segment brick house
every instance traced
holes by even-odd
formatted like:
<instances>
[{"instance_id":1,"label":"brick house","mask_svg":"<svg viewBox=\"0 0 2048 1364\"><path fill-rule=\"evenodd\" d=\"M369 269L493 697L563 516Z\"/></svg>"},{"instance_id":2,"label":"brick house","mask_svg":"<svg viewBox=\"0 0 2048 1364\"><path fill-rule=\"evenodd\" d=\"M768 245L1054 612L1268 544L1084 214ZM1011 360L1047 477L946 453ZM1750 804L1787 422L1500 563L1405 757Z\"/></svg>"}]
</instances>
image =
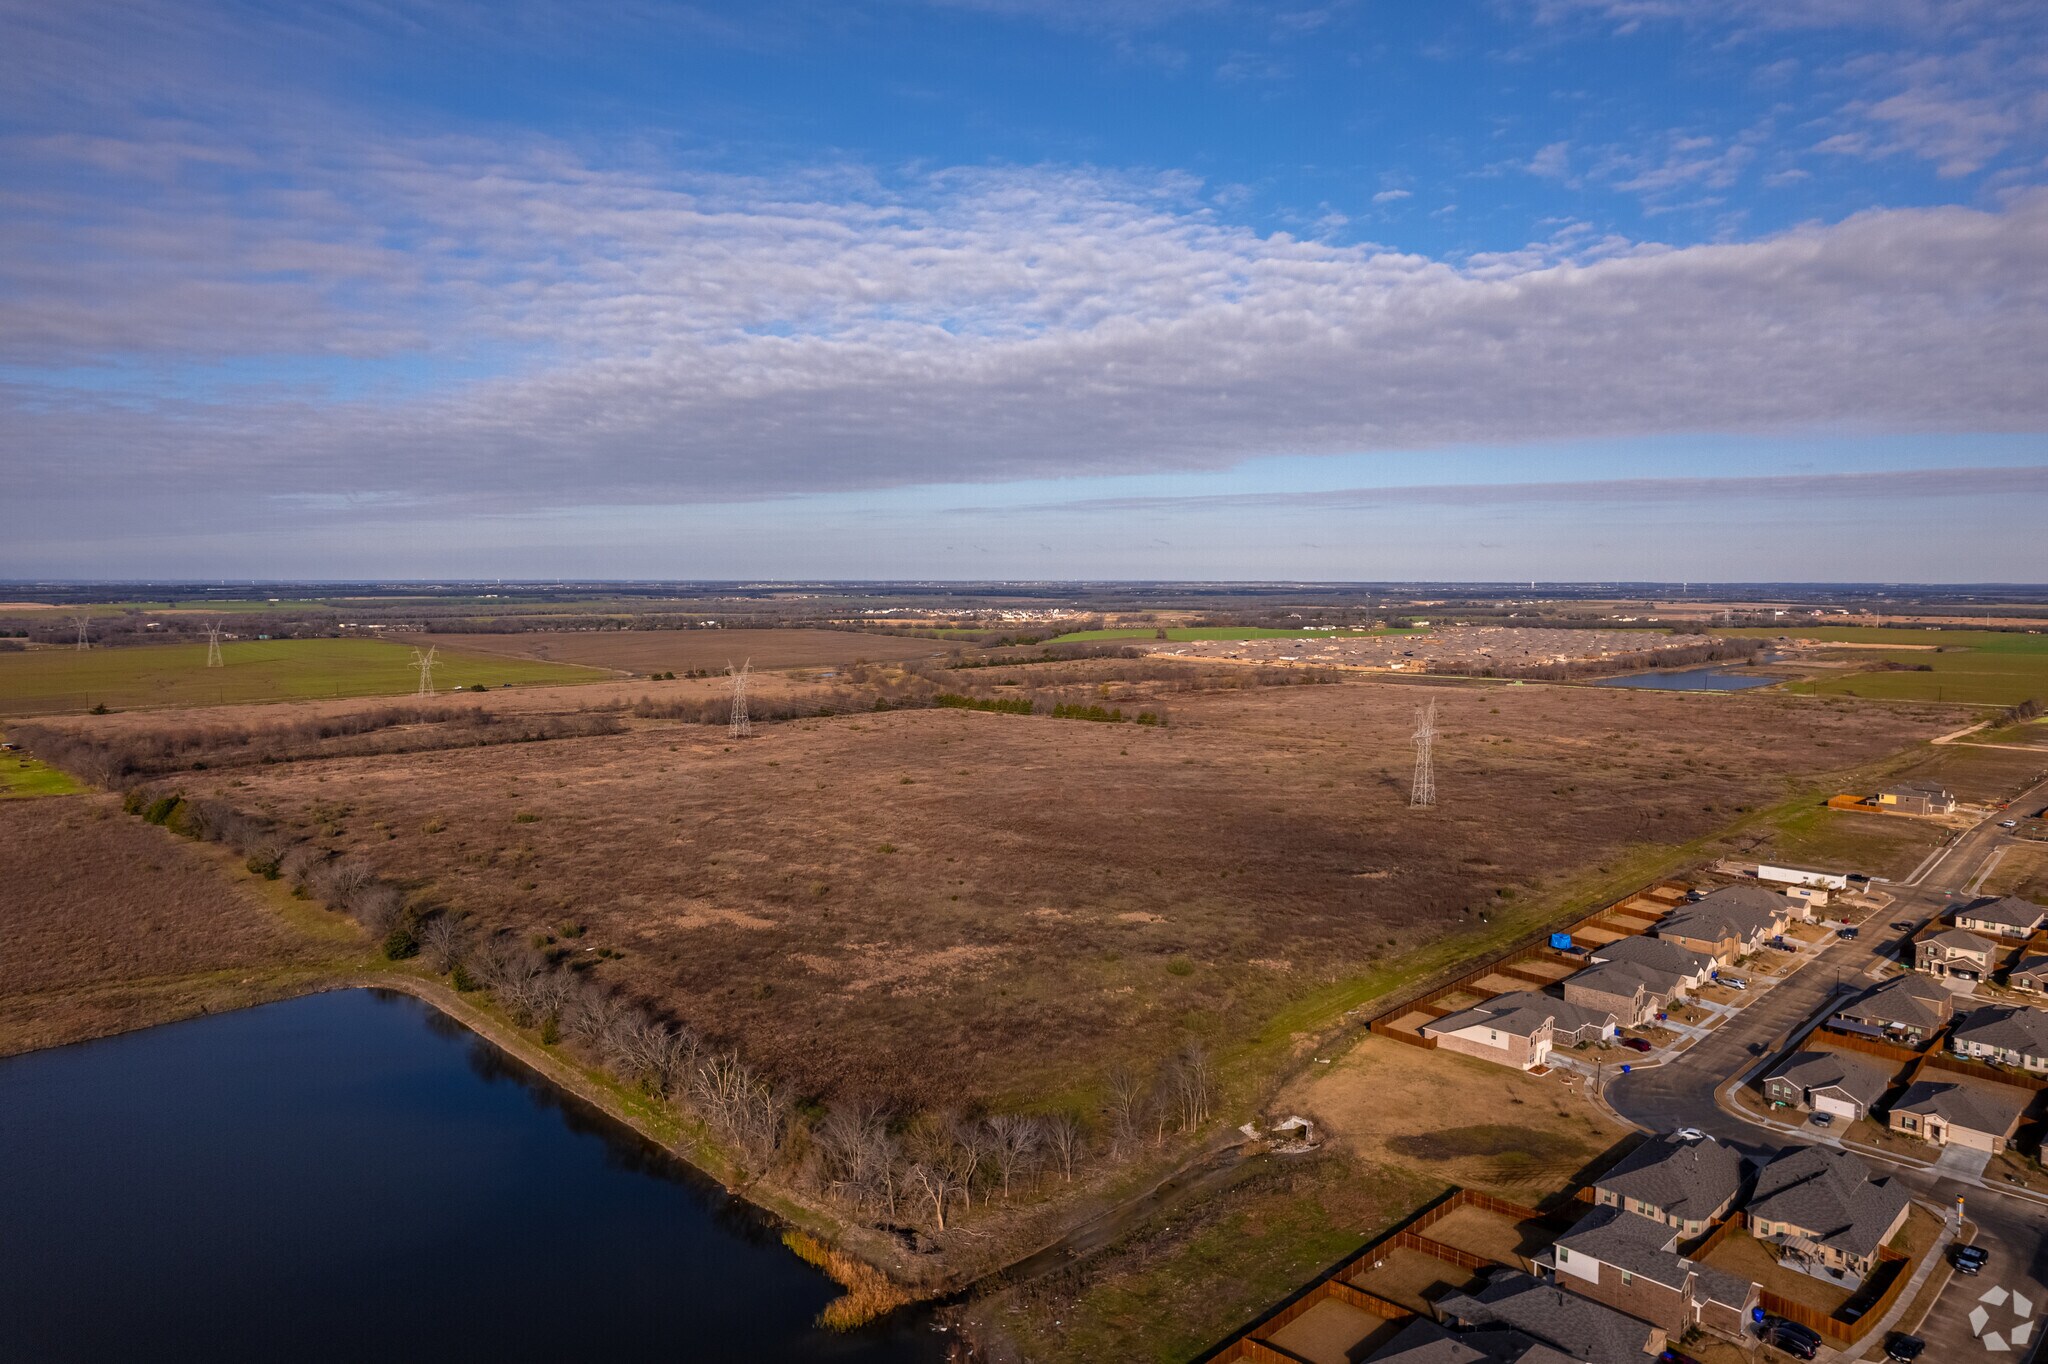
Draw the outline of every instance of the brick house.
<instances>
[{"instance_id":1,"label":"brick house","mask_svg":"<svg viewBox=\"0 0 2048 1364\"><path fill-rule=\"evenodd\" d=\"M1583 1009L1560 998L1535 991L1519 991L1499 996L1421 1026L1420 1035L1435 1041L1439 1047L1527 1071L1546 1064L1553 1048L1613 1039L1617 1025L1612 1013Z\"/></svg>"},{"instance_id":2,"label":"brick house","mask_svg":"<svg viewBox=\"0 0 2048 1364\"><path fill-rule=\"evenodd\" d=\"M1960 928L1949 928L1921 940L1915 944L1915 968L1938 977L1951 977L1973 981L1988 980L2000 949L1996 941Z\"/></svg>"},{"instance_id":3,"label":"brick house","mask_svg":"<svg viewBox=\"0 0 2048 1364\"><path fill-rule=\"evenodd\" d=\"M1675 1253L1680 1232L1672 1226L1605 1205L1588 1212L1568 1233L1558 1238L1542 1264L1554 1271L1558 1285L1663 1329L1673 1339L1699 1324L1738 1337L1761 1291L1755 1283L1687 1259Z\"/></svg>"},{"instance_id":4,"label":"brick house","mask_svg":"<svg viewBox=\"0 0 2048 1364\"><path fill-rule=\"evenodd\" d=\"M1834 1027L1915 1047L1923 1046L1947 1024L1954 1012L1954 996L1948 988L1923 975L1910 972L1881 983L1839 1009L1829 1021Z\"/></svg>"},{"instance_id":5,"label":"brick house","mask_svg":"<svg viewBox=\"0 0 2048 1364\"><path fill-rule=\"evenodd\" d=\"M1955 927L2009 939L2026 939L2039 929L2048 917L2048 909L2013 895L1992 899L1985 899L1957 909L1951 917Z\"/></svg>"},{"instance_id":6,"label":"brick house","mask_svg":"<svg viewBox=\"0 0 2048 1364\"><path fill-rule=\"evenodd\" d=\"M2027 1007L1990 1005L1975 1009L1957 1020L1948 1041L1955 1054L1970 1059L2017 1067L2035 1073L2048 1073L2048 1012Z\"/></svg>"},{"instance_id":7,"label":"brick house","mask_svg":"<svg viewBox=\"0 0 2048 1364\"><path fill-rule=\"evenodd\" d=\"M1619 1364L1639 1360L1646 1364L1664 1349L1668 1338L1664 1329L1523 1273L1511 1271L1496 1274L1476 1293L1453 1292L1437 1300L1434 1307L1442 1321L1455 1329L1515 1331L1563 1353L1569 1360Z\"/></svg>"},{"instance_id":8,"label":"brick house","mask_svg":"<svg viewBox=\"0 0 2048 1364\"><path fill-rule=\"evenodd\" d=\"M1685 948L1671 940L1639 935L1632 935L1589 949L1589 960L1595 963L1612 961L1633 963L1676 978L1685 991L1697 990L1712 978L1715 963L1712 957Z\"/></svg>"},{"instance_id":9,"label":"brick house","mask_svg":"<svg viewBox=\"0 0 2048 1364\"><path fill-rule=\"evenodd\" d=\"M2032 954L2024 955L2013 965L2008 974L2008 982L2012 989L2035 994L2048 994L2048 956Z\"/></svg>"},{"instance_id":10,"label":"brick house","mask_svg":"<svg viewBox=\"0 0 2048 1364\"><path fill-rule=\"evenodd\" d=\"M1951 1145L1995 1153L2005 1150L2033 1096L2032 1091L1964 1075L1945 1076L1915 1081L1888 1112L1889 1129L1941 1147Z\"/></svg>"},{"instance_id":11,"label":"brick house","mask_svg":"<svg viewBox=\"0 0 2048 1364\"><path fill-rule=\"evenodd\" d=\"M1865 1277L1875 1268L1878 1251L1905 1223L1911 1200L1902 1184L1891 1178L1872 1178L1866 1165L1848 1151L1816 1146L1788 1150L1763 1168L1747 1211L1749 1230L1755 1238L1778 1246L1784 1254L1807 1260L1829 1271Z\"/></svg>"},{"instance_id":12,"label":"brick house","mask_svg":"<svg viewBox=\"0 0 2048 1364\"><path fill-rule=\"evenodd\" d=\"M1632 962L1609 961L1596 964L1574 974L1562 983L1563 999L1579 1008L1610 1013L1622 1027L1634 1027L1650 1021L1674 994L1682 992L1684 983L1680 977Z\"/></svg>"},{"instance_id":13,"label":"brick house","mask_svg":"<svg viewBox=\"0 0 2048 1364\"><path fill-rule=\"evenodd\" d=\"M1902 783L1878 791L1873 802L1884 811L1920 815L1945 815L1954 813L1957 803L1955 795L1937 785L1917 783Z\"/></svg>"},{"instance_id":14,"label":"brick house","mask_svg":"<svg viewBox=\"0 0 2048 1364\"><path fill-rule=\"evenodd\" d=\"M1744 1167L1740 1154L1706 1136L1688 1140L1667 1134L1644 1142L1592 1185L1596 1203L1670 1226L1684 1239L1699 1236L1733 1207L1741 1191Z\"/></svg>"},{"instance_id":15,"label":"brick house","mask_svg":"<svg viewBox=\"0 0 2048 1364\"><path fill-rule=\"evenodd\" d=\"M1790 904L1783 895L1755 886L1733 886L1714 891L1697 902L1676 908L1650 930L1657 937L1712 958L1722 966L1759 949L1765 940L1783 931L1791 916Z\"/></svg>"},{"instance_id":16,"label":"brick house","mask_svg":"<svg viewBox=\"0 0 2048 1364\"><path fill-rule=\"evenodd\" d=\"M1898 1065L1853 1053L1813 1049L1800 1051L1788 1059L1764 1083L1764 1095L1770 1102L1805 1111L1824 1112L1851 1122L1868 1115L1891 1084Z\"/></svg>"}]
</instances>

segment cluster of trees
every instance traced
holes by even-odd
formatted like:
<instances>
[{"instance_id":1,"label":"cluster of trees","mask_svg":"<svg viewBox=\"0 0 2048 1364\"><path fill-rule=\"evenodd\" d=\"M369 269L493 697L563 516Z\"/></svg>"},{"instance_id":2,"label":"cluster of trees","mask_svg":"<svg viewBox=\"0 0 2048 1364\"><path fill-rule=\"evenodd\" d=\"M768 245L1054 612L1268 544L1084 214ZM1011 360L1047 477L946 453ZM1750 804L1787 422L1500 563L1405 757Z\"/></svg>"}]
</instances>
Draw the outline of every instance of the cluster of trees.
<instances>
[{"instance_id":1,"label":"cluster of trees","mask_svg":"<svg viewBox=\"0 0 2048 1364\"><path fill-rule=\"evenodd\" d=\"M560 713L499 712L466 706L393 705L270 725L186 725L163 729L80 730L53 724L14 725L10 737L38 758L76 773L99 785L117 789L139 779L180 771L326 757L421 751L612 734L624 728L616 715L595 710Z\"/></svg>"}]
</instances>

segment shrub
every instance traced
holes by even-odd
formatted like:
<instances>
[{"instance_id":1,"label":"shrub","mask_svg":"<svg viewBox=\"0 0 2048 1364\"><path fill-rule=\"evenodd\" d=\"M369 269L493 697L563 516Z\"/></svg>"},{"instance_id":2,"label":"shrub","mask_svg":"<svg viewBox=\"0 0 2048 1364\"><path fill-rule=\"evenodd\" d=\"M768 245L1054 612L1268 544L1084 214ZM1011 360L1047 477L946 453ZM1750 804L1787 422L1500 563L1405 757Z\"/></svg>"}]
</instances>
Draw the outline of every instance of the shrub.
<instances>
[{"instance_id":1,"label":"shrub","mask_svg":"<svg viewBox=\"0 0 2048 1364\"><path fill-rule=\"evenodd\" d=\"M458 962L453 965L451 976L451 983L458 992L465 993L472 992L482 988L481 984L469 971L464 963Z\"/></svg>"},{"instance_id":2,"label":"shrub","mask_svg":"<svg viewBox=\"0 0 2048 1364\"><path fill-rule=\"evenodd\" d=\"M150 801L143 811L143 818L148 823L161 826L166 823L177 809L181 800L177 795L161 796Z\"/></svg>"},{"instance_id":3,"label":"shrub","mask_svg":"<svg viewBox=\"0 0 2048 1364\"><path fill-rule=\"evenodd\" d=\"M392 927L384 940L382 948L385 958L395 961L411 958L418 954L419 946L416 926L407 916Z\"/></svg>"}]
</instances>

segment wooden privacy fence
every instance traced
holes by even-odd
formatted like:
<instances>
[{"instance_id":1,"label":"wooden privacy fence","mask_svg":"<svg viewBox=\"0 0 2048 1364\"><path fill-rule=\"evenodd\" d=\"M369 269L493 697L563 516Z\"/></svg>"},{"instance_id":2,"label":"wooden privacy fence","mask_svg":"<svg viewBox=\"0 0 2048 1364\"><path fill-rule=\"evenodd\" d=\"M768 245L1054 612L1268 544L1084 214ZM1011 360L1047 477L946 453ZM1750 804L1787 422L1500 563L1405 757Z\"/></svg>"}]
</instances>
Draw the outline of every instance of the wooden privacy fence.
<instances>
[{"instance_id":1,"label":"wooden privacy fence","mask_svg":"<svg viewBox=\"0 0 2048 1364\"><path fill-rule=\"evenodd\" d=\"M1886 1287L1852 1322L1775 1293L1760 1285L1759 1305L1766 1312L1803 1325L1835 1341L1851 1345L1861 1340L1889 1311L1911 1277L1911 1257L1888 1247L1878 1248L1879 1273L1887 1266L1896 1266ZM1716 1226L1686 1256L1697 1263L1704 1263L1710 1254L1733 1230L1747 1231L1749 1220L1745 1211L1737 1210ZM1854 1303L1855 1295L1846 1301Z\"/></svg>"}]
</instances>

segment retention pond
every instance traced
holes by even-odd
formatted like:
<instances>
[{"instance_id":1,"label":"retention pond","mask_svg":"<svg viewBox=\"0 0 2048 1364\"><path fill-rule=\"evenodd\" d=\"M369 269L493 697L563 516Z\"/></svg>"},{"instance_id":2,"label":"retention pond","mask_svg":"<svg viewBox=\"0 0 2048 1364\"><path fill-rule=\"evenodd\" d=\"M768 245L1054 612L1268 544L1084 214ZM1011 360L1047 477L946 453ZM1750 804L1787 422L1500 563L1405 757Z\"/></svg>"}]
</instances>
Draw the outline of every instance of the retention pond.
<instances>
[{"instance_id":1,"label":"retention pond","mask_svg":"<svg viewBox=\"0 0 2048 1364\"><path fill-rule=\"evenodd\" d=\"M1738 690L1767 686L1787 680L1781 677L1729 671L1717 666L1711 666L1634 674L1596 679L1592 685L1649 689L1686 690Z\"/></svg>"},{"instance_id":2,"label":"retention pond","mask_svg":"<svg viewBox=\"0 0 2048 1364\"><path fill-rule=\"evenodd\" d=\"M756 1211L415 999L390 992L351 989L0 1061L0 1358L28 1360L358 1360L378 1358L842 1361L846 1364L923 1364L943 1358L943 1339L917 1319L846 1337L812 1325L837 1288L790 1254Z\"/></svg>"}]
</instances>

